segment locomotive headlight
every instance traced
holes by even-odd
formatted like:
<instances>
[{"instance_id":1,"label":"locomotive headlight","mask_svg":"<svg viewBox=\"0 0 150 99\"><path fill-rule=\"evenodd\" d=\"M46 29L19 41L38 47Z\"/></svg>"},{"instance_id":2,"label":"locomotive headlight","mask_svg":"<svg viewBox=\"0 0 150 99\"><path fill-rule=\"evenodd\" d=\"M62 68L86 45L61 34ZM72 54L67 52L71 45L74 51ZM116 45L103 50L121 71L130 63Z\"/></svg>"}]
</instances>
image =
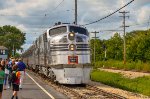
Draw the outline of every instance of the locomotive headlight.
<instances>
[{"instance_id":1,"label":"locomotive headlight","mask_svg":"<svg viewBox=\"0 0 150 99\"><path fill-rule=\"evenodd\" d=\"M69 35L73 37L75 35L73 33L69 33L71 34Z\"/></svg>"},{"instance_id":2,"label":"locomotive headlight","mask_svg":"<svg viewBox=\"0 0 150 99\"><path fill-rule=\"evenodd\" d=\"M70 44L69 46L69 50L73 51L76 50L76 45L74 44Z\"/></svg>"},{"instance_id":3,"label":"locomotive headlight","mask_svg":"<svg viewBox=\"0 0 150 99\"><path fill-rule=\"evenodd\" d=\"M75 34L76 33L72 32L68 34L68 39L71 40L71 41L75 39Z\"/></svg>"}]
</instances>

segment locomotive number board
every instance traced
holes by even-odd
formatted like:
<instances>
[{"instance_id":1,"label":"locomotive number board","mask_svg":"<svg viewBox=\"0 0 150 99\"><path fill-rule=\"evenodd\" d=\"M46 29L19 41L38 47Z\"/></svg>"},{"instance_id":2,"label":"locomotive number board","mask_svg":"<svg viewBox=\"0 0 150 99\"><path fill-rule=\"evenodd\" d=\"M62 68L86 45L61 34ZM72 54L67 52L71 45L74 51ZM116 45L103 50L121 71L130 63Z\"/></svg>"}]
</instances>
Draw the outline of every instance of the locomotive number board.
<instances>
[{"instance_id":1,"label":"locomotive number board","mask_svg":"<svg viewBox=\"0 0 150 99\"><path fill-rule=\"evenodd\" d=\"M78 64L78 56L68 56L68 64Z\"/></svg>"}]
</instances>

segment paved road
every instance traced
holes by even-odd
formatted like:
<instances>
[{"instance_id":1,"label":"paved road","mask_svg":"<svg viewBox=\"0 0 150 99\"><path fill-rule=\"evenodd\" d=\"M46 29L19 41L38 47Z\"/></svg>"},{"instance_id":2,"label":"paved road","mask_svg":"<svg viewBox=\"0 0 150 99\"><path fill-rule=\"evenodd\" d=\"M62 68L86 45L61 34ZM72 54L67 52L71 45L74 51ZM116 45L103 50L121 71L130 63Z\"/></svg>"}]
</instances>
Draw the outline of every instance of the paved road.
<instances>
[{"instance_id":1,"label":"paved road","mask_svg":"<svg viewBox=\"0 0 150 99\"><path fill-rule=\"evenodd\" d=\"M43 82L32 74L32 73L27 72L23 85L23 89L18 92L18 95L19 99L66 99L68 98L64 95L60 93L55 90L50 86L47 84ZM13 91L10 89L6 89L8 90L4 90L3 93L2 99L11 99L11 98Z\"/></svg>"}]
</instances>

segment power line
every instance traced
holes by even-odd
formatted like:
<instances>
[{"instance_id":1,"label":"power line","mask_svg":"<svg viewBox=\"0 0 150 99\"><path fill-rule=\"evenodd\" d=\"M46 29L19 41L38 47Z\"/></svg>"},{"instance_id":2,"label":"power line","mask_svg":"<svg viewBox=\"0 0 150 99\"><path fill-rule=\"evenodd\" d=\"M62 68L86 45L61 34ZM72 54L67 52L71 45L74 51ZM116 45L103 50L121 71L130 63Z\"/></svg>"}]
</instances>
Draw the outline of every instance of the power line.
<instances>
[{"instance_id":1,"label":"power line","mask_svg":"<svg viewBox=\"0 0 150 99\"><path fill-rule=\"evenodd\" d=\"M65 0L63 0L52 10L56 10L64 1Z\"/></svg>"},{"instance_id":2,"label":"power line","mask_svg":"<svg viewBox=\"0 0 150 99\"><path fill-rule=\"evenodd\" d=\"M51 11L53 12L65 1L63 0ZM44 24L46 19L46 18L48 15L49 14L45 14L42 21L43 21ZM40 26L44 28L44 25Z\"/></svg>"},{"instance_id":3,"label":"power line","mask_svg":"<svg viewBox=\"0 0 150 99\"><path fill-rule=\"evenodd\" d=\"M147 24L149 27L150 23L150 17L148 22L136 23L128 25L130 27L131 27L142 25ZM100 32L107 31L124 31L122 30L117 30L121 27L119 27L115 29L110 29L106 30L108 29L102 30L100 30Z\"/></svg>"},{"instance_id":4,"label":"power line","mask_svg":"<svg viewBox=\"0 0 150 99\"><path fill-rule=\"evenodd\" d=\"M51 11L53 12L65 1L63 0ZM50 14L45 14L42 20L43 24L45 24L46 20L45 22L46 18L46 17L49 18L47 16ZM43 28L44 30L45 26L45 25L41 25L40 29L41 28Z\"/></svg>"},{"instance_id":5,"label":"power line","mask_svg":"<svg viewBox=\"0 0 150 99\"><path fill-rule=\"evenodd\" d=\"M45 15L49 16L47 15L51 16L49 15L54 12L64 1L65 0L63 0L53 9L52 9L51 13L46 13Z\"/></svg>"},{"instance_id":6,"label":"power line","mask_svg":"<svg viewBox=\"0 0 150 99\"><path fill-rule=\"evenodd\" d=\"M13 17L14 15L14 17L19 16L21 17L22 15L25 19L25 17L42 17L46 15L25 15L13 14L0 14L0 16L9 16Z\"/></svg>"},{"instance_id":7,"label":"power line","mask_svg":"<svg viewBox=\"0 0 150 99\"><path fill-rule=\"evenodd\" d=\"M90 25L98 22L111 16L117 12L124 8L133 2L135 0L131 0L131 1L122 7L110 14L96 21L86 24L82 25L83 26Z\"/></svg>"},{"instance_id":8,"label":"power line","mask_svg":"<svg viewBox=\"0 0 150 99\"><path fill-rule=\"evenodd\" d=\"M137 23L129 25L131 27L141 25L147 24L147 22L142 22L144 23Z\"/></svg>"},{"instance_id":9,"label":"power line","mask_svg":"<svg viewBox=\"0 0 150 99\"><path fill-rule=\"evenodd\" d=\"M117 30L113 29L115 30L111 29L113 30L100 30L100 32L107 31L113 31L111 32L120 31L124 31L122 30Z\"/></svg>"},{"instance_id":10,"label":"power line","mask_svg":"<svg viewBox=\"0 0 150 99\"><path fill-rule=\"evenodd\" d=\"M15 16L13 17L18 16L31 17L42 17L46 15L47 17L48 14L41 15L43 14L39 15L25 15L13 14L0 14L0 16ZM55 10L65 1L63 0L51 11L54 12L54 10Z\"/></svg>"}]
</instances>

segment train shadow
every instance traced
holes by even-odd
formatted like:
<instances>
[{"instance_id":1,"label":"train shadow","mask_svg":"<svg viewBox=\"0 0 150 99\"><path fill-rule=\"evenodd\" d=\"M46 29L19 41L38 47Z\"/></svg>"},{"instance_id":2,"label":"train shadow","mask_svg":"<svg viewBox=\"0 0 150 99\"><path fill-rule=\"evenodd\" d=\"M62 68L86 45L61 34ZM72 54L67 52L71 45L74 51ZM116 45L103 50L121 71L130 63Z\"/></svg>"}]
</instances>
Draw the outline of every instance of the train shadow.
<instances>
[{"instance_id":1,"label":"train shadow","mask_svg":"<svg viewBox=\"0 0 150 99\"><path fill-rule=\"evenodd\" d=\"M86 87L86 84L63 84L63 86L70 87L70 88L81 87Z\"/></svg>"}]
</instances>

